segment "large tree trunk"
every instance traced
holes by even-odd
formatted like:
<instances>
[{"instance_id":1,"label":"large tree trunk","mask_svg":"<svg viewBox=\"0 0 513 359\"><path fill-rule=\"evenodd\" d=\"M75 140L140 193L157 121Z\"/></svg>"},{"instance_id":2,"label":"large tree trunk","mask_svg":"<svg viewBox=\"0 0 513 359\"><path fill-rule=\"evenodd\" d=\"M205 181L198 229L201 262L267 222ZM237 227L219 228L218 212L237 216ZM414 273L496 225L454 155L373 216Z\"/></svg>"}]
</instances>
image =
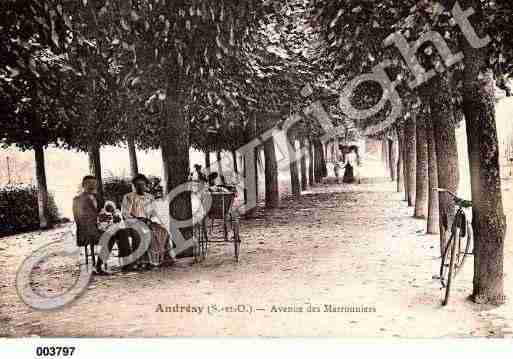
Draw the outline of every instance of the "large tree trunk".
<instances>
[{"instance_id":1,"label":"large tree trunk","mask_svg":"<svg viewBox=\"0 0 513 359\"><path fill-rule=\"evenodd\" d=\"M103 186L102 173L100 151L100 146L97 144L91 144L88 151L89 165L90 173L96 178L97 184L97 194L100 206L103 206L104 200L104 190Z\"/></svg>"},{"instance_id":2,"label":"large tree trunk","mask_svg":"<svg viewBox=\"0 0 513 359\"><path fill-rule=\"evenodd\" d=\"M135 143L133 137L130 136L128 139L128 150L129 154L130 168L131 176L134 177L139 173L137 156Z\"/></svg>"},{"instance_id":3,"label":"large tree trunk","mask_svg":"<svg viewBox=\"0 0 513 359\"><path fill-rule=\"evenodd\" d=\"M407 198L408 206L412 207L415 205L416 187L416 128L415 117L412 117L405 119L404 132L404 138L405 150L404 154L405 166L405 181L407 184Z\"/></svg>"},{"instance_id":4,"label":"large tree trunk","mask_svg":"<svg viewBox=\"0 0 513 359\"><path fill-rule=\"evenodd\" d=\"M436 145L433 127L431 117L429 117L426 122L426 134L428 149L428 187L429 199L428 208L427 231L428 234L439 234L439 194L433 189L438 188L438 170L436 152Z\"/></svg>"},{"instance_id":5,"label":"large tree trunk","mask_svg":"<svg viewBox=\"0 0 513 359\"><path fill-rule=\"evenodd\" d=\"M168 195L169 191L168 185L170 176L171 176L169 172L169 166L166 164L168 156L166 146L162 142L161 147L162 166L163 180L163 189L164 195Z\"/></svg>"},{"instance_id":6,"label":"large tree trunk","mask_svg":"<svg viewBox=\"0 0 513 359\"><path fill-rule=\"evenodd\" d=\"M279 207L280 201L279 187L278 174L278 168L276 158L275 145L272 137L265 141L264 144L265 170L265 203L266 207L271 208L275 208Z\"/></svg>"},{"instance_id":7,"label":"large tree trunk","mask_svg":"<svg viewBox=\"0 0 513 359\"><path fill-rule=\"evenodd\" d=\"M475 49L466 42L463 48L465 57L464 82L464 111L466 123L470 164L473 209L474 257L473 300L479 303L502 304L505 299L504 295L503 272L504 244L506 229L506 220L503 209L499 161L499 151L496 127L495 108L494 83L492 75L484 71L486 64L483 49ZM479 1L467 0L465 5L470 6L477 11L476 21L481 25L485 23L481 10ZM480 72L486 73L480 78Z\"/></svg>"},{"instance_id":8,"label":"large tree trunk","mask_svg":"<svg viewBox=\"0 0 513 359\"><path fill-rule=\"evenodd\" d=\"M49 204L48 193L45 168L44 149L42 146L39 145L34 148L35 154L36 175L38 195L38 207L40 228L45 229L51 225L49 221Z\"/></svg>"},{"instance_id":9,"label":"large tree trunk","mask_svg":"<svg viewBox=\"0 0 513 359\"><path fill-rule=\"evenodd\" d=\"M470 163L473 210L473 220L474 244L475 248L473 297L476 302L483 303L500 304L504 302L503 281L503 266L504 238L506 231L506 221L503 210L499 161L499 154L495 120L495 110L492 95L487 99L483 96L481 104L468 101L465 105L465 114L467 125L468 146ZM490 102L485 104L486 99Z\"/></svg>"},{"instance_id":10,"label":"large tree trunk","mask_svg":"<svg viewBox=\"0 0 513 359\"><path fill-rule=\"evenodd\" d=\"M301 196L301 188L298 167L298 163L295 159L294 161L289 161L290 170L291 186L292 195L297 198ZM293 145L293 149L287 146L290 152L289 154L289 158L296 158L297 150L296 152L295 139L290 136L289 141ZM294 152L291 151L294 150Z\"/></svg>"},{"instance_id":11,"label":"large tree trunk","mask_svg":"<svg viewBox=\"0 0 513 359\"><path fill-rule=\"evenodd\" d=\"M452 97L448 74L442 74L431 80L434 84L429 88L433 89L430 97L431 117L432 118L436 144L436 152L438 172L438 186L454 193L458 192L457 191L459 179L457 145L455 133L455 121L452 103ZM452 198L446 193L439 192L439 215L440 237L440 248L442 256L449 237L446 232L450 231L455 213L455 207Z\"/></svg>"},{"instance_id":12,"label":"large tree trunk","mask_svg":"<svg viewBox=\"0 0 513 359\"><path fill-rule=\"evenodd\" d=\"M428 212L429 181L428 168L428 150L426 126L426 118L427 114L421 111L417 116L416 121L416 185L415 206L414 217L419 218L427 218Z\"/></svg>"},{"instance_id":13,"label":"large tree trunk","mask_svg":"<svg viewBox=\"0 0 513 359\"><path fill-rule=\"evenodd\" d=\"M166 125L161 140L161 145L163 149L164 165L170 175L167 179L167 188L171 193L181 185L187 183L190 171L189 152L190 145L189 134L189 121L183 110L183 104L176 101L177 97L168 94L166 102L166 112L163 119ZM169 212L170 218L179 221L191 220L192 216L191 193L188 191L180 191L169 200ZM185 227L179 229L186 240L192 238L192 227ZM172 221L169 225L173 226ZM173 233L173 227L170 232Z\"/></svg>"},{"instance_id":14,"label":"large tree trunk","mask_svg":"<svg viewBox=\"0 0 513 359\"><path fill-rule=\"evenodd\" d=\"M398 159L397 160L397 171L396 169L397 177L397 192L401 193L401 192L405 191L404 170L403 158L404 150L404 135L402 125L398 125L396 129L398 141L397 152Z\"/></svg>"},{"instance_id":15,"label":"large tree trunk","mask_svg":"<svg viewBox=\"0 0 513 359\"><path fill-rule=\"evenodd\" d=\"M303 190L307 190L308 186L308 174L307 161L307 157L308 157L306 153L307 149L304 138L300 138L300 147L302 155L301 158L301 186Z\"/></svg>"},{"instance_id":16,"label":"large tree trunk","mask_svg":"<svg viewBox=\"0 0 513 359\"><path fill-rule=\"evenodd\" d=\"M309 139L308 144L308 160L309 165L308 166L308 170L309 182L311 186L315 184L314 165L314 152L313 147L312 140Z\"/></svg>"}]
</instances>

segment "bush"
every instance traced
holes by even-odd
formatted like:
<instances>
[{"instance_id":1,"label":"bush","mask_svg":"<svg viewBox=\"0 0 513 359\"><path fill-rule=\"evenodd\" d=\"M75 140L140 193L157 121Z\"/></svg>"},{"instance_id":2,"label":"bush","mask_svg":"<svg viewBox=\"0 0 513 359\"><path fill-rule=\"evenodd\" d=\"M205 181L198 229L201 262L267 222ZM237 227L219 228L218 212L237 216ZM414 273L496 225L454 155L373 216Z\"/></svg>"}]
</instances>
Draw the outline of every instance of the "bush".
<instances>
[{"instance_id":1,"label":"bush","mask_svg":"<svg viewBox=\"0 0 513 359\"><path fill-rule=\"evenodd\" d=\"M38 191L36 187L31 185L9 185L4 187L0 187L0 236L3 236L38 229L40 226L39 220L38 203L37 195ZM58 210L54 200L53 195L49 192L48 204L49 224L56 224L59 220Z\"/></svg>"},{"instance_id":2,"label":"bush","mask_svg":"<svg viewBox=\"0 0 513 359\"><path fill-rule=\"evenodd\" d=\"M115 176L111 176L104 180L104 192L105 200L110 200L114 202L118 208L122 208L121 207L122 200L125 194L132 192L133 189L132 185L131 178ZM161 178L154 176L149 176L148 179L150 183L148 184L147 192L153 195L157 199L163 197L163 189L161 185Z\"/></svg>"}]
</instances>

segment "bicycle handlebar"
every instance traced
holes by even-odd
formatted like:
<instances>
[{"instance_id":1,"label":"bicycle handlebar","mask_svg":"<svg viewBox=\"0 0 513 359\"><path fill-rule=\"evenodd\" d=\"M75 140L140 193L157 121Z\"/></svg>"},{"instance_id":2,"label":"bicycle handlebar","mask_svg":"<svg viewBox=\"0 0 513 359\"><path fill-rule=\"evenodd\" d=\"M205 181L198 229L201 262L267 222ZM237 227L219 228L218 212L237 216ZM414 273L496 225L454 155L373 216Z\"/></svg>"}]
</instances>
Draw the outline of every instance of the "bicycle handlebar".
<instances>
[{"instance_id":1,"label":"bicycle handlebar","mask_svg":"<svg viewBox=\"0 0 513 359\"><path fill-rule=\"evenodd\" d=\"M461 207L468 208L472 207L472 202L464 199L459 198L457 195L450 191L446 189L440 188L433 188L434 191L445 193L449 194L453 199L455 204Z\"/></svg>"}]
</instances>

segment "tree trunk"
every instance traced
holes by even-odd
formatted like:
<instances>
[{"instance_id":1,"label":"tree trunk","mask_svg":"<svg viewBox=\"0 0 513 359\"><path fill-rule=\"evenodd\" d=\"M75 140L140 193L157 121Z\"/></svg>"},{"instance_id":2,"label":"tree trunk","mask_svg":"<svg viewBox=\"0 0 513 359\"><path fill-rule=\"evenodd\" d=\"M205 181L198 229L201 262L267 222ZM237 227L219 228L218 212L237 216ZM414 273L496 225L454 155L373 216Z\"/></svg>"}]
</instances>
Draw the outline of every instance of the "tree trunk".
<instances>
[{"instance_id":1,"label":"tree trunk","mask_svg":"<svg viewBox=\"0 0 513 359\"><path fill-rule=\"evenodd\" d=\"M503 209L499 159L499 150L496 126L494 86L493 75L484 71L486 64L483 50L473 48L466 41L463 47L464 56L464 91L463 108L466 122L471 178L473 219L472 224L474 236L474 267L473 290L472 296L475 302L499 305L505 301L503 278L504 242L506 230L506 220ZM485 22L482 16L481 4L477 1L467 1L465 5L470 6L476 10L476 20L480 27ZM480 28L477 33L484 33ZM485 72L484 76L480 77L481 72Z\"/></svg>"},{"instance_id":2,"label":"tree trunk","mask_svg":"<svg viewBox=\"0 0 513 359\"><path fill-rule=\"evenodd\" d=\"M407 169L406 158L407 160L406 151L406 141L404 135L403 137L402 155L403 161L402 160L403 167L402 165L403 177L404 197L404 201L408 202L408 192L409 194L408 186L407 173Z\"/></svg>"},{"instance_id":3,"label":"tree trunk","mask_svg":"<svg viewBox=\"0 0 513 359\"><path fill-rule=\"evenodd\" d=\"M428 208L427 231L428 234L439 234L439 196L437 192L432 189L438 188L438 172L436 152L436 145L433 127L431 118L429 117L426 122L426 133L428 149L428 189L429 199Z\"/></svg>"},{"instance_id":4,"label":"tree trunk","mask_svg":"<svg viewBox=\"0 0 513 359\"><path fill-rule=\"evenodd\" d=\"M239 173L238 166L237 154L235 150L232 150L232 154L233 168L234 173L237 174Z\"/></svg>"},{"instance_id":5,"label":"tree trunk","mask_svg":"<svg viewBox=\"0 0 513 359\"><path fill-rule=\"evenodd\" d=\"M325 151L321 151L321 169L322 177L325 178L328 176L327 165ZM321 142L321 149L322 149L324 145Z\"/></svg>"},{"instance_id":6,"label":"tree trunk","mask_svg":"<svg viewBox=\"0 0 513 359\"><path fill-rule=\"evenodd\" d=\"M389 152L388 161L388 166L389 168L391 182L396 180L396 166L395 162L396 160L396 156L394 142L392 139L388 139L388 154Z\"/></svg>"},{"instance_id":7,"label":"tree trunk","mask_svg":"<svg viewBox=\"0 0 513 359\"><path fill-rule=\"evenodd\" d=\"M276 159L276 155L274 141L272 137L264 142L265 171L265 204L267 208L275 208L279 207L280 201L279 187L278 174L278 168Z\"/></svg>"},{"instance_id":8,"label":"tree trunk","mask_svg":"<svg viewBox=\"0 0 513 359\"><path fill-rule=\"evenodd\" d=\"M308 157L306 153L307 149L304 138L300 138L300 146L302 153L304 153L305 154L301 156L301 186L303 191L308 189L308 174L307 161L307 157Z\"/></svg>"},{"instance_id":9,"label":"tree trunk","mask_svg":"<svg viewBox=\"0 0 513 359\"><path fill-rule=\"evenodd\" d=\"M404 145L403 141L404 137L402 126L398 125L396 130L397 132L398 143L397 150L398 148L397 155L398 156L397 163L397 171L396 169L397 177L397 192L401 192L405 191L404 170L403 158L404 150Z\"/></svg>"},{"instance_id":10,"label":"tree trunk","mask_svg":"<svg viewBox=\"0 0 513 359\"><path fill-rule=\"evenodd\" d=\"M506 220L503 209L499 163L499 154L495 120L494 99L490 96L488 106L469 103L465 104L465 112L467 127L468 146L470 163L473 210L473 220L474 244L475 248L473 297L475 301L481 303L500 304L504 303L503 280L503 266L504 238L506 231Z\"/></svg>"},{"instance_id":11,"label":"tree trunk","mask_svg":"<svg viewBox=\"0 0 513 359\"><path fill-rule=\"evenodd\" d=\"M248 192L249 183L248 176L249 174L247 169L248 167L248 163L251 162L247 160L246 156L242 155L242 171L244 182L243 194L244 202L245 206L249 203Z\"/></svg>"},{"instance_id":12,"label":"tree trunk","mask_svg":"<svg viewBox=\"0 0 513 359\"><path fill-rule=\"evenodd\" d=\"M255 188L256 202L258 203L260 197L259 196L259 169L262 167L260 166L261 158L260 153L261 151L259 147L254 148L254 164Z\"/></svg>"},{"instance_id":13,"label":"tree trunk","mask_svg":"<svg viewBox=\"0 0 513 359\"><path fill-rule=\"evenodd\" d=\"M217 151L216 154L216 158L218 170L218 174L219 176L223 176L222 161L221 151Z\"/></svg>"},{"instance_id":14,"label":"tree trunk","mask_svg":"<svg viewBox=\"0 0 513 359\"><path fill-rule=\"evenodd\" d=\"M332 146L331 149L331 153L330 155L331 159L330 161L334 163L335 162L337 161L337 149L336 151L338 144L337 146L337 141L336 139L332 139L331 142Z\"/></svg>"},{"instance_id":15,"label":"tree trunk","mask_svg":"<svg viewBox=\"0 0 513 359\"><path fill-rule=\"evenodd\" d=\"M244 204L246 205L245 212L246 215L251 215L256 206L258 202L258 174L257 155L257 151L254 147L252 154L246 154L242 156L242 167L244 182L244 187L243 191L244 195ZM254 184L255 188L253 188L251 184L251 180L250 176L253 176Z\"/></svg>"},{"instance_id":16,"label":"tree trunk","mask_svg":"<svg viewBox=\"0 0 513 359\"><path fill-rule=\"evenodd\" d=\"M164 135L161 139L161 145L163 149L163 160L169 174L171 174L167 179L167 188L171 193L181 185L187 183L189 176L190 169L189 152L190 145L189 134L189 121L183 110L183 104L178 101L179 96L172 96L168 94L166 102L166 111L163 122L167 125L163 132ZM192 216L191 193L188 191L178 191L178 193L169 199L169 212L170 218L178 221L191 220ZM178 228L186 240L192 238L192 227ZM170 228L172 234L174 228ZM171 227L174 224L170 223Z\"/></svg>"},{"instance_id":17,"label":"tree trunk","mask_svg":"<svg viewBox=\"0 0 513 359\"><path fill-rule=\"evenodd\" d=\"M426 113L421 111L417 116L416 123L416 185L415 206L414 217L423 219L427 218L428 212L429 181L428 172L428 150L426 126Z\"/></svg>"},{"instance_id":18,"label":"tree trunk","mask_svg":"<svg viewBox=\"0 0 513 359\"><path fill-rule=\"evenodd\" d=\"M416 186L416 128L415 117L413 116L405 120L404 133L405 155L404 153L405 165L405 181L407 184L407 198L408 206L411 207L415 206Z\"/></svg>"},{"instance_id":19,"label":"tree trunk","mask_svg":"<svg viewBox=\"0 0 513 359\"><path fill-rule=\"evenodd\" d=\"M38 195L38 206L40 229L46 229L51 225L49 215L49 201L46 177L45 165L44 150L42 146L39 145L34 148L35 154L35 159L36 175Z\"/></svg>"},{"instance_id":20,"label":"tree trunk","mask_svg":"<svg viewBox=\"0 0 513 359\"><path fill-rule=\"evenodd\" d=\"M433 121L433 127L434 131L438 173L438 186L454 193L458 192L457 191L459 179L457 145L455 133L455 122L454 113L451 96L452 97L449 79L449 74L444 74L432 79L432 93L430 97L431 117ZM451 228L455 213L455 207L452 198L446 193L439 193L439 213L440 245L441 254L442 256L448 239L447 233Z\"/></svg>"},{"instance_id":21,"label":"tree trunk","mask_svg":"<svg viewBox=\"0 0 513 359\"><path fill-rule=\"evenodd\" d=\"M97 194L98 198L99 206L103 206L104 200L104 193L102 175L101 161L100 152L100 146L96 144L91 144L88 152L90 173L96 178L97 184Z\"/></svg>"},{"instance_id":22,"label":"tree trunk","mask_svg":"<svg viewBox=\"0 0 513 359\"><path fill-rule=\"evenodd\" d=\"M319 183L321 182L325 172L326 166L325 162L324 161L324 153L322 143L320 140L316 139L313 140L314 150L314 174L315 182Z\"/></svg>"},{"instance_id":23,"label":"tree trunk","mask_svg":"<svg viewBox=\"0 0 513 359\"><path fill-rule=\"evenodd\" d=\"M211 165L210 156L210 151L206 150L208 151L205 151L205 174L208 176L210 173L210 163Z\"/></svg>"},{"instance_id":24,"label":"tree trunk","mask_svg":"<svg viewBox=\"0 0 513 359\"><path fill-rule=\"evenodd\" d=\"M133 137L129 137L128 140L128 149L129 153L130 169L132 178L136 176L139 173L137 156L135 143Z\"/></svg>"},{"instance_id":25,"label":"tree trunk","mask_svg":"<svg viewBox=\"0 0 513 359\"><path fill-rule=\"evenodd\" d=\"M385 173L388 175L390 172L390 167L389 154L388 143L388 139L386 136L381 140L382 154L382 161L385 168Z\"/></svg>"},{"instance_id":26,"label":"tree trunk","mask_svg":"<svg viewBox=\"0 0 513 359\"><path fill-rule=\"evenodd\" d=\"M166 163L168 156L166 151L167 151L166 147L163 142L161 145L162 169L163 177L163 183L162 181L164 195L168 195L169 191L168 185L170 176L169 169L169 168Z\"/></svg>"},{"instance_id":27,"label":"tree trunk","mask_svg":"<svg viewBox=\"0 0 513 359\"><path fill-rule=\"evenodd\" d=\"M314 167L314 154L312 141L309 138L308 145L308 160L309 166L308 170L309 182L311 186L315 184Z\"/></svg>"},{"instance_id":28,"label":"tree trunk","mask_svg":"<svg viewBox=\"0 0 513 359\"><path fill-rule=\"evenodd\" d=\"M290 169L291 187L292 195L297 198L300 197L301 193L301 188L299 176L298 165L297 161L289 161L290 165ZM293 147L294 152L289 153L289 158L295 158L297 153L295 143L295 139L292 137L288 139L290 143L293 144L294 149ZM290 152L292 150L287 146Z\"/></svg>"}]
</instances>

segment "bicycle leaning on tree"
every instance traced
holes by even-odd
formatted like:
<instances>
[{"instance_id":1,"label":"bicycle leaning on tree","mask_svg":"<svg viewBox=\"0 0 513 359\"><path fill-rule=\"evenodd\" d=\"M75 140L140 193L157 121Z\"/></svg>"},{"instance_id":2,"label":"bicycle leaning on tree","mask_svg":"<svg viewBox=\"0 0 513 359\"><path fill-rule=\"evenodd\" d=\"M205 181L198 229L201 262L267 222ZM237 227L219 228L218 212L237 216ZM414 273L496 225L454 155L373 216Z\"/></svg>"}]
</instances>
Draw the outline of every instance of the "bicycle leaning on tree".
<instances>
[{"instance_id":1,"label":"bicycle leaning on tree","mask_svg":"<svg viewBox=\"0 0 513 359\"><path fill-rule=\"evenodd\" d=\"M452 224L449 238L445 246L441 260L440 271L440 280L442 285L442 289L446 289L442 305L447 305L449 298L452 280L463 266L467 255L473 255L473 248L471 249L473 234L471 224L468 220L464 209L472 208L472 202L458 197L453 193L445 189L435 187L434 191L446 193L451 197L457 207L458 207Z\"/></svg>"}]
</instances>

